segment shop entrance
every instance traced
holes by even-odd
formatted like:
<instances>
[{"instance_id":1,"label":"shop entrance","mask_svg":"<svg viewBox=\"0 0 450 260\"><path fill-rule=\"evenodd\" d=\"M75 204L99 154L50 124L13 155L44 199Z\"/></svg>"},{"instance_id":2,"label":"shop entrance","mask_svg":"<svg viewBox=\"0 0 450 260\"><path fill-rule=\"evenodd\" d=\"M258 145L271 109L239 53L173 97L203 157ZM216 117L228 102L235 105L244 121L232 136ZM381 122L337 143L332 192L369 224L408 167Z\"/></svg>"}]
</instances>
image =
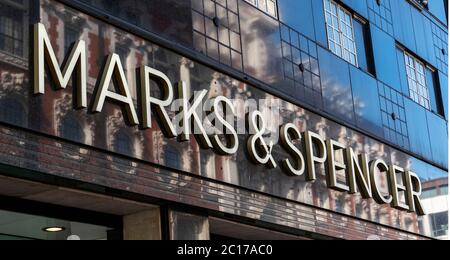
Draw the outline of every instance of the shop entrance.
<instances>
[{"instance_id":1,"label":"shop entrance","mask_svg":"<svg viewBox=\"0 0 450 260\"><path fill-rule=\"evenodd\" d=\"M40 183L11 177L7 177L0 174L0 240L112 240L157 239L161 238L159 207L152 205L101 194Z\"/></svg>"},{"instance_id":2,"label":"shop entrance","mask_svg":"<svg viewBox=\"0 0 450 260\"><path fill-rule=\"evenodd\" d=\"M217 218L211 217L209 218L210 232L210 239L218 241L237 241L241 240L250 241L278 240L305 240L307 239L302 237L278 232L258 227L234 222Z\"/></svg>"},{"instance_id":3,"label":"shop entrance","mask_svg":"<svg viewBox=\"0 0 450 260\"><path fill-rule=\"evenodd\" d=\"M7 211L0 210L0 240L103 240L114 239L114 233L117 232L116 228L77 222L53 218Z\"/></svg>"}]
</instances>

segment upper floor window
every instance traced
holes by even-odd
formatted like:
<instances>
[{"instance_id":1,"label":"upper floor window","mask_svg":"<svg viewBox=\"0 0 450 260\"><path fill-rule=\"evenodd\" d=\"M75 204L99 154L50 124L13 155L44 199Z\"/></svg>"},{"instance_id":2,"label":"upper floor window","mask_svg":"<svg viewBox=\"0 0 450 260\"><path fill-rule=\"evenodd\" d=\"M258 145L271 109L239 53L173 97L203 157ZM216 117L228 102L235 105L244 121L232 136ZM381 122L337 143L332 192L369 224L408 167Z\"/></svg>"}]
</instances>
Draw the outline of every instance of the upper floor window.
<instances>
[{"instance_id":1,"label":"upper floor window","mask_svg":"<svg viewBox=\"0 0 450 260\"><path fill-rule=\"evenodd\" d=\"M411 55L405 52L405 57L406 69L408 81L410 96L413 100L428 109L432 108L431 107L430 100L430 96L427 85L426 81L425 70L425 65L420 61Z\"/></svg>"},{"instance_id":2,"label":"upper floor window","mask_svg":"<svg viewBox=\"0 0 450 260\"><path fill-rule=\"evenodd\" d=\"M351 13L335 2L330 0L325 0L325 13L327 30L329 47L331 51L340 57L344 59L355 66L358 66L358 59L356 49L356 43L353 24L353 18Z\"/></svg>"},{"instance_id":3,"label":"upper floor window","mask_svg":"<svg viewBox=\"0 0 450 260\"><path fill-rule=\"evenodd\" d=\"M25 26L23 21L24 17L24 12L13 7L7 5L3 3L0 3L0 50L4 51L17 56L24 56L24 30L23 32Z\"/></svg>"},{"instance_id":4,"label":"upper floor window","mask_svg":"<svg viewBox=\"0 0 450 260\"><path fill-rule=\"evenodd\" d=\"M277 0L244 0L247 2L253 5L264 12L274 17L278 17L277 10Z\"/></svg>"},{"instance_id":5,"label":"upper floor window","mask_svg":"<svg viewBox=\"0 0 450 260\"><path fill-rule=\"evenodd\" d=\"M355 66L375 76L372 45L368 23L365 19L351 12L342 6L331 0L324 0L324 5L328 43L330 51Z\"/></svg>"},{"instance_id":6,"label":"upper floor window","mask_svg":"<svg viewBox=\"0 0 450 260\"><path fill-rule=\"evenodd\" d=\"M440 86L437 79L436 71L432 68L408 52L404 51L404 55L405 61L407 78L410 98L422 106L440 115L444 115Z\"/></svg>"}]
</instances>

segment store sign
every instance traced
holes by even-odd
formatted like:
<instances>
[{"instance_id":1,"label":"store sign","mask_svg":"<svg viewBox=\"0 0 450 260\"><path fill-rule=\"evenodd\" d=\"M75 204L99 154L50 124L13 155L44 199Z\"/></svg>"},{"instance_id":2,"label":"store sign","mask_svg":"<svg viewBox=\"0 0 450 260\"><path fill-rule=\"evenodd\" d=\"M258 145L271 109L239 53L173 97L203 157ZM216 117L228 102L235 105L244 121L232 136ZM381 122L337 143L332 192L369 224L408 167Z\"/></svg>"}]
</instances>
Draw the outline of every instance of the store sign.
<instances>
[{"instance_id":1,"label":"store sign","mask_svg":"<svg viewBox=\"0 0 450 260\"><path fill-rule=\"evenodd\" d=\"M230 121L224 114L224 109L235 116L235 111L232 101L222 95L206 101L207 90L200 91L191 97L185 82L178 83L178 99L175 100L175 91L169 78L161 72L146 66L139 68L140 77L137 91L140 95L140 112L136 109L119 55L115 54L109 55L103 70L100 74L89 108L87 97L87 60L86 43L81 40L75 43L61 70L44 25L39 23L34 26L34 94L45 94L45 69L47 64L51 76L58 89L65 89L72 78L76 76L74 103L78 109L85 109L92 113L101 113L107 100L120 104L124 110L124 119L131 125L138 125L144 129L152 128L152 115L156 115L158 124L167 138L178 138L179 142L188 141L193 135L203 149L212 149L218 154L226 156L235 154L239 147L238 131L234 127L234 120ZM293 124L289 123L280 127L279 136L279 143L290 157L278 161L272 153L275 143L264 138L267 131L265 119L262 112L255 110L248 113L246 120L248 126L246 149L251 160L270 169L281 167L286 174L293 176L305 176L306 181L317 181L316 166L324 165L326 169L327 183L329 188L352 194L360 192L363 198L368 199L373 198L378 204L389 204L398 209L425 215L424 209L420 199L422 191L421 182L417 174L395 165L389 165L381 159L370 160L366 154L356 154L352 148L347 147L332 139L326 140L316 133L309 131L302 132ZM211 133L204 125L202 109L205 102L211 107L209 113L214 118L214 122L226 131ZM164 98L151 97L150 80L158 81L164 93ZM179 111L176 117L178 124L174 124L174 120L170 118L166 109L178 101ZM383 192L379 182L381 174L388 180L389 192ZM113 80L117 86L117 91L108 90Z\"/></svg>"}]
</instances>

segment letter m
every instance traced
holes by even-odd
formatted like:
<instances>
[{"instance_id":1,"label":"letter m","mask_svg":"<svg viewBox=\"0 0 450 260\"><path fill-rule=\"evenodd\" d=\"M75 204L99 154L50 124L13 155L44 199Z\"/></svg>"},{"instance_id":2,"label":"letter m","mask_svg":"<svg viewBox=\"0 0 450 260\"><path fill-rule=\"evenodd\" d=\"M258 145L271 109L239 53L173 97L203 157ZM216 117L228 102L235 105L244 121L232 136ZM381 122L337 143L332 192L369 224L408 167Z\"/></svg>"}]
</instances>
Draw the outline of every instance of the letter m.
<instances>
[{"instance_id":1,"label":"letter m","mask_svg":"<svg viewBox=\"0 0 450 260\"><path fill-rule=\"evenodd\" d=\"M47 64L52 78L55 84L57 89L65 89L68 85L76 68L76 81L74 81L77 95L76 100L76 108L87 108L87 99L86 88L87 80L86 76L87 72L86 66L86 45L83 40L77 41L72 49L63 66L62 72L60 67L46 30L42 23L38 23L34 25L34 55L33 59L34 69L34 94L45 94L45 65Z\"/></svg>"}]
</instances>

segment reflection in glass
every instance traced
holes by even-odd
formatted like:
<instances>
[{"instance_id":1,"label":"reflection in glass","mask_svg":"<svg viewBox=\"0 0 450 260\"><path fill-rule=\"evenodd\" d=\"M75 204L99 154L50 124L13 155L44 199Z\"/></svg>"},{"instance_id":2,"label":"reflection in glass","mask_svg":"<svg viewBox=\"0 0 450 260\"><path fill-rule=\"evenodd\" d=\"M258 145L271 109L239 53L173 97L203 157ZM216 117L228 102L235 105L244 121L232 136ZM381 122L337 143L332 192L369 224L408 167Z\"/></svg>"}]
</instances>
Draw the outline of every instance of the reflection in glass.
<instances>
[{"instance_id":1,"label":"reflection in glass","mask_svg":"<svg viewBox=\"0 0 450 260\"><path fill-rule=\"evenodd\" d=\"M24 50L25 46L29 46L25 43L24 34L24 29L23 25L24 19L24 10L20 7L25 8L25 6L8 4L1 1L0 4L0 51L2 51L21 57L24 55Z\"/></svg>"},{"instance_id":2,"label":"reflection in glass","mask_svg":"<svg viewBox=\"0 0 450 260\"><path fill-rule=\"evenodd\" d=\"M66 138L66 139L80 142L84 142L84 133L81 125L77 118L72 114L69 114L64 117L61 121L60 129L60 133L61 137Z\"/></svg>"},{"instance_id":3,"label":"reflection in glass","mask_svg":"<svg viewBox=\"0 0 450 260\"><path fill-rule=\"evenodd\" d=\"M350 12L345 9L333 1L329 0L324 0L325 9L325 13L327 28L327 32L330 50L337 55L352 64L358 66L357 54L355 37L353 27L353 18Z\"/></svg>"},{"instance_id":4,"label":"reflection in glass","mask_svg":"<svg viewBox=\"0 0 450 260\"><path fill-rule=\"evenodd\" d=\"M118 0L114 1L108 0L80 0L107 14L123 20L130 24L137 26L145 30L164 37L186 46L192 46L192 24L186 21L191 21L190 6L190 1L186 0L181 1L177 0L148 0L144 1L134 0Z\"/></svg>"},{"instance_id":5,"label":"reflection in glass","mask_svg":"<svg viewBox=\"0 0 450 260\"><path fill-rule=\"evenodd\" d=\"M180 158L179 151L172 145L167 145L164 151L165 158L165 162L166 166L176 169L179 169L180 167Z\"/></svg>"},{"instance_id":6,"label":"reflection in glass","mask_svg":"<svg viewBox=\"0 0 450 260\"><path fill-rule=\"evenodd\" d=\"M144 130L127 126L124 122L120 107L113 103L107 102L102 113L88 114L83 109L73 117L83 119L60 129L62 123L72 111L72 87L58 91L52 90L50 81L45 95L35 96L30 94L30 84L28 78L28 63L12 54L7 54L8 58L0 58L0 105L10 107L8 99L18 101L24 107L24 123L13 122L18 125L25 125L38 132L70 139L78 138L78 142L123 155L132 156L155 165L163 164L180 171L196 174L225 183L208 193L198 184L192 193L204 202L210 202L224 212L230 212L272 223L300 225L302 210L310 210L314 206L417 233L422 227L422 234L433 235L431 221L418 223L416 215L394 210L388 205L381 206L370 200L363 200L359 194L349 195L327 189L324 166L317 166L318 180L313 183L306 182L303 177L288 177L280 169L268 170L250 163L243 144L235 156L225 157L216 155L210 150L200 150L196 142L176 143L165 138L154 121L152 129ZM64 29L68 12L84 21L79 27L71 28L78 31L80 39L86 41L88 52L88 99L91 99L105 56L116 51L121 52L116 47L120 45L125 47L128 70L127 77L133 97L137 99L135 74L134 69L144 64L159 70L168 76L173 83L183 79L187 84L190 92L205 89L209 90L208 97L224 96L244 102L253 99L267 99L266 105L279 99L265 92L166 49L52 0L41 0L42 23L49 29L52 46L58 50L57 57L60 62L64 61L65 35ZM292 90L285 87L283 70L280 27L278 22L243 1L239 1L243 39L240 47L235 38L233 52L241 49L245 56L245 72L291 94ZM298 53L284 60L304 59L307 76L319 75L316 62L320 59L320 73L328 112L350 121L354 120L351 82L348 64L321 48L317 54L316 45L305 37L295 38L288 32L282 40ZM375 140L285 101L280 100L281 114L278 118L282 123L295 123L301 131L311 130L326 138L333 138L352 147L358 152L366 152L372 158L379 158L405 166L412 157ZM379 90L384 92L384 111L392 113L393 108L397 109L400 120L385 118L384 125L389 126L390 134L401 137L408 131L400 122L406 122L403 109L405 105L398 98L397 93L382 85ZM112 160L117 166L111 166L111 160L105 159L104 164L116 173L129 173L129 189L136 191L135 181L141 183L139 191L144 195L154 195L145 181L155 175L139 176L141 168L133 166L131 161ZM162 170L155 166L156 184L163 189L180 190L179 177L176 173ZM286 153L278 146L272 151L277 160L285 159ZM252 190L283 198L283 200L269 199L264 195L256 195ZM242 120L245 114L245 105L238 109L237 121ZM103 156L89 152L82 157L89 159ZM227 184L243 187L250 192L243 194L243 189L231 189ZM196 229L196 233L204 233L200 220ZM152 94L158 95L156 85L152 82ZM432 214L448 211L444 208L431 211ZM247 136L241 134L239 143L244 144ZM100 183L100 178L88 178L95 184ZM431 181L443 177L439 174L429 178ZM418 174L426 174L423 170L414 168ZM7 115L3 114L0 120L4 122ZM232 12L236 12L235 7L228 7ZM258 205L258 212L254 211L254 205ZM28 23L22 27L27 32ZM169 111L170 118L176 114ZM92 177L99 173L91 171ZM190 1L179 1L180 5ZM143 4L152 1L138 1ZM192 35L192 29L185 31ZM290 217L297 219L289 222ZM190 14L193 9L187 8ZM143 167L149 166L142 162Z\"/></svg>"},{"instance_id":7,"label":"reflection in glass","mask_svg":"<svg viewBox=\"0 0 450 260\"><path fill-rule=\"evenodd\" d=\"M247 2L253 5L262 11L276 18L277 18L278 14L277 13L277 0L244 0Z\"/></svg>"},{"instance_id":8,"label":"reflection in glass","mask_svg":"<svg viewBox=\"0 0 450 260\"><path fill-rule=\"evenodd\" d=\"M408 82L410 93L410 97L416 102L428 109L430 109L430 96L426 80L425 71L425 65L420 61L411 55L405 52L405 59L406 67Z\"/></svg>"},{"instance_id":9,"label":"reflection in glass","mask_svg":"<svg viewBox=\"0 0 450 260\"><path fill-rule=\"evenodd\" d=\"M0 102L0 119L1 119L8 123L15 125L23 126L25 125L26 117L26 113L23 104L22 104L17 100L9 98L6 99L1 101Z\"/></svg>"},{"instance_id":10,"label":"reflection in glass","mask_svg":"<svg viewBox=\"0 0 450 260\"><path fill-rule=\"evenodd\" d=\"M423 193L421 197L423 201L424 206L429 210L428 215L424 217L421 221L423 223L423 227L427 233L431 233L432 236L441 239L447 239L449 234L448 231L448 207L445 205L448 205L448 177L446 176L439 179L433 179L429 181L423 180Z\"/></svg>"},{"instance_id":11,"label":"reflection in glass","mask_svg":"<svg viewBox=\"0 0 450 260\"><path fill-rule=\"evenodd\" d=\"M130 154L132 150L131 145L131 139L126 130L122 129L121 129L115 134L114 139L114 150L119 153L122 154Z\"/></svg>"},{"instance_id":12,"label":"reflection in glass","mask_svg":"<svg viewBox=\"0 0 450 260\"><path fill-rule=\"evenodd\" d=\"M210 57L219 61L224 65L231 66L236 69L242 70L242 56L240 32L239 13L236 0L223 1L201 0L191 0L192 4L192 15L193 27L194 49Z\"/></svg>"}]
</instances>

